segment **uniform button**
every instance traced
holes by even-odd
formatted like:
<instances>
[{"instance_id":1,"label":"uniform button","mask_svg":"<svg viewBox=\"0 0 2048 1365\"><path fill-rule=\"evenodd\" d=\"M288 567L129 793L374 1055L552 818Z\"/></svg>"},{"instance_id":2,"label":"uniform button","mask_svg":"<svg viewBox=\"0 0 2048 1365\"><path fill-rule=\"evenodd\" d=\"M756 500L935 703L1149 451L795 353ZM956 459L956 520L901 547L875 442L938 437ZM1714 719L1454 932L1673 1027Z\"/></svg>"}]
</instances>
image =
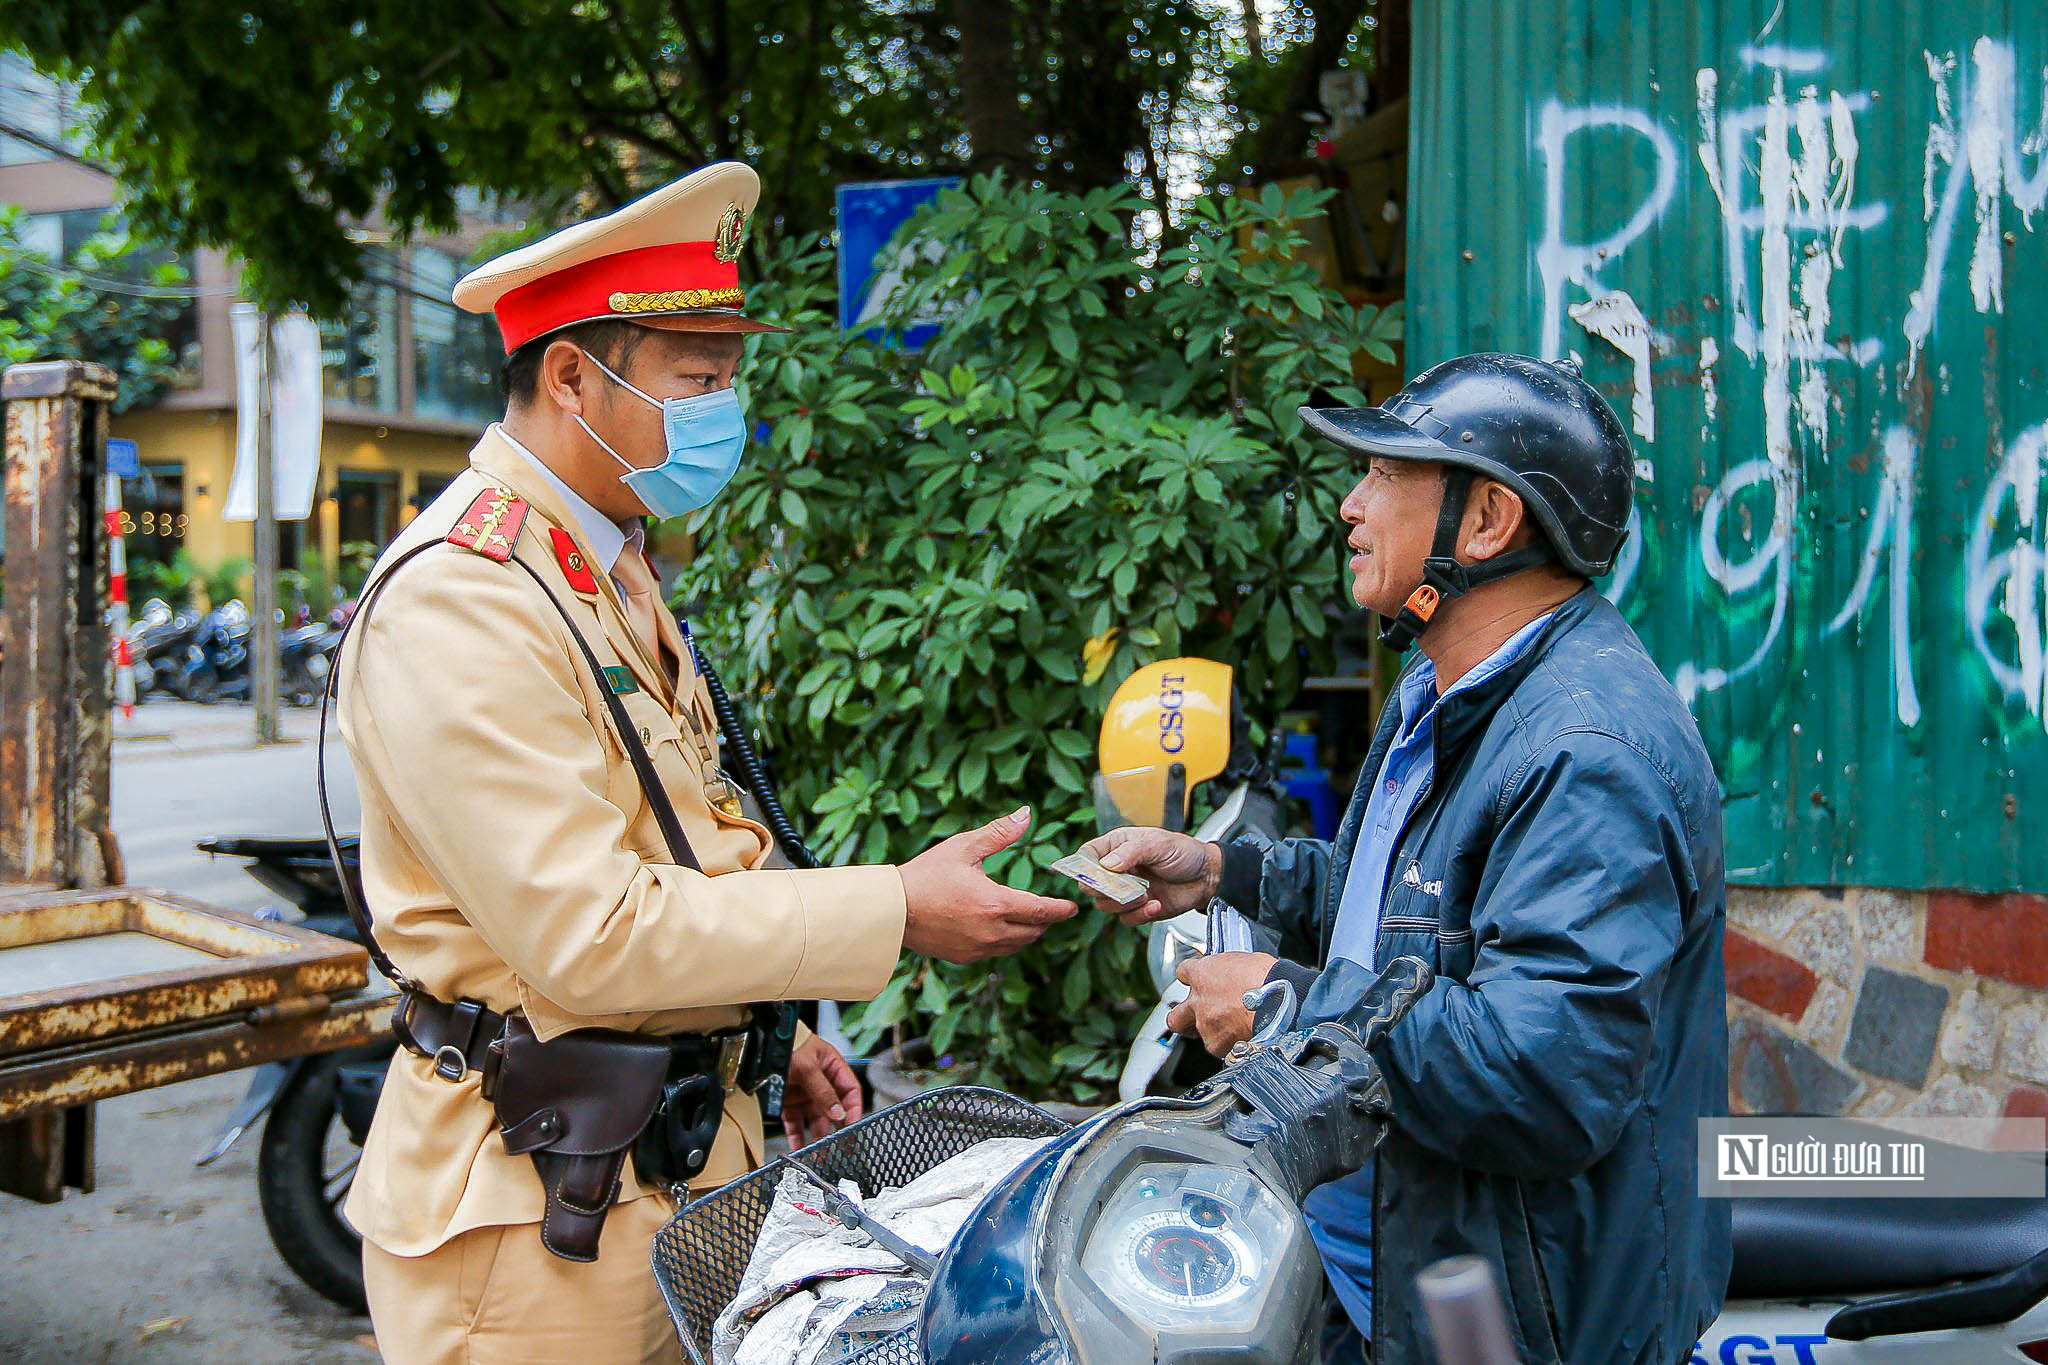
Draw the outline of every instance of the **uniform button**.
<instances>
[{"instance_id":1,"label":"uniform button","mask_svg":"<svg viewBox=\"0 0 2048 1365\"><path fill-rule=\"evenodd\" d=\"M1396 781L1389 779L1385 785L1385 792L1389 795L1395 795L1398 789L1398 785Z\"/></svg>"},{"instance_id":2,"label":"uniform button","mask_svg":"<svg viewBox=\"0 0 2048 1365\"><path fill-rule=\"evenodd\" d=\"M651 731L648 727L642 726L639 733L643 742L651 742Z\"/></svg>"}]
</instances>

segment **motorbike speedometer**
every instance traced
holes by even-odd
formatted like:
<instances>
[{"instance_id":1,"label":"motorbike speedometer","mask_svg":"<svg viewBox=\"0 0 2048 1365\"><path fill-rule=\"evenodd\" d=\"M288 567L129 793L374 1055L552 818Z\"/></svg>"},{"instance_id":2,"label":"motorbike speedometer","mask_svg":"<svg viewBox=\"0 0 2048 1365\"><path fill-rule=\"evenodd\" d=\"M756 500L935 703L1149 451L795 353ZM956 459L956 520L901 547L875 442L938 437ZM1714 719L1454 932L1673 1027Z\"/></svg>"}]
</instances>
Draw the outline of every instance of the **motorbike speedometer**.
<instances>
[{"instance_id":1,"label":"motorbike speedometer","mask_svg":"<svg viewBox=\"0 0 2048 1365\"><path fill-rule=\"evenodd\" d=\"M1127 1245L1119 1258L1135 1273L1130 1277L1152 1292L1185 1306L1206 1306L1232 1296L1238 1290L1256 1282L1245 1276L1241 1285L1239 1271L1251 1258L1240 1240L1228 1232L1200 1228L1175 1211L1163 1211L1131 1223L1126 1232Z\"/></svg>"},{"instance_id":2,"label":"motorbike speedometer","mask_svg":"<svg viewBox=\"0 0 2048 1365\"><path fill-rule=\"evenodd\" d=\"M1151 1161L1132 1168L1118 1184L1088 1235L1082 1255L1083 1270L1122 1308L1144 1321L1183 1320L1193 1316L1238 1315L1268 1279L1271 1260L1289 1241L1296 1219L1250 1171L1183 1162Z\"/></svg>"}]
</instances>

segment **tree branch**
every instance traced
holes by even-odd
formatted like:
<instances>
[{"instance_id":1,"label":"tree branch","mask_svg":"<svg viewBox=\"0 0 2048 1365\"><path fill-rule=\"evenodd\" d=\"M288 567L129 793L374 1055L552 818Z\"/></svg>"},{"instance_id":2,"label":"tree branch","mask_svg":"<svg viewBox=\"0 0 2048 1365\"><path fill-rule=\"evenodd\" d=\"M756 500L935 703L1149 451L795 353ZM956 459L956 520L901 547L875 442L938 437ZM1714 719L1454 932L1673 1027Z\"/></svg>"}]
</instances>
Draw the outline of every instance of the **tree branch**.
<instances>
[{"instance_id":1,"label":"tree branch","mask_svg":"<svg viewBox=\"0 0 2048 1365\"><path fill-rule=\"evenodd\" d=\"M792 149L799 145L815 91L819 62L808 62L803 65L803 74L793 101L785 149ZM791 150L785 150L776 178L772 212L779 212L791 185L797 158ZM807 51L817 40L825 0L811 0L804 22L803 45Z\"/></svg>"}]
</instances>

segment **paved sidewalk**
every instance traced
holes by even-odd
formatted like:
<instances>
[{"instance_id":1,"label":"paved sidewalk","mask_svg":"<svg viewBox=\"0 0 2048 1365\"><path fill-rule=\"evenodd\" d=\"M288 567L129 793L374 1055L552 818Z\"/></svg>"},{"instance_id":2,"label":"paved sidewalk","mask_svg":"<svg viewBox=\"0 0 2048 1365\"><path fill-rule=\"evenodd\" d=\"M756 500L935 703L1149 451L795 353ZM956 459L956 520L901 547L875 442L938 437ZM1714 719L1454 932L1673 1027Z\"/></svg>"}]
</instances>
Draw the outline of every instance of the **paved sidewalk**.
<instances>
[{"instance_id":1,"label":"paved sidewalk","mask_svg":"<svg viewBox=\"0 0 2048 1365\"><path fill-rule=\"evenodd\" d=\"M155 698L135 705L132 717L122 717L117 706L112 722L116 757L139 756L156 748L185 753L214 753L257 748L254 707L246 703L230 702L207 705L167 698ZM311 743L317 731L319 708L284 707L280 707L280 731L284 743Z\"/></svg>"}]
</instances>

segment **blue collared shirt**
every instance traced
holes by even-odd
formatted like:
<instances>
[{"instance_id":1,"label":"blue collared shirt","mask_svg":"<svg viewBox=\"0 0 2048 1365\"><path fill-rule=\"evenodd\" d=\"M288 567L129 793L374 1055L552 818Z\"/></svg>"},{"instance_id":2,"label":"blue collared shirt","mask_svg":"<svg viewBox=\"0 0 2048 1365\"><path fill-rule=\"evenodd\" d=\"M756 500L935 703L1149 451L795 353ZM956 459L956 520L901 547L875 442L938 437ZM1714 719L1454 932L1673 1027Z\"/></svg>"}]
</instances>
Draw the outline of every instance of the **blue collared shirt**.
<instances>
[{"instance_id":1,"label":"blue collared shirt","mask_svg":"<svg viewBox=\"0 0 2048 1365\"><path fill-rule=\"evenodd\" d=\"M1443 699L1437 693L1434 663L1423 655L1403 678L1395 699L1401 719L1371 791L1339 904L1329 955L1373 967L1385 891L1400 835L1434 778L1434 723ZM1371 1336L1372 1167L1368 1166L1353 1175L1318 1188L1304 1203L1304 1213L1336 1294L1361 1334ZM1445 697L1480 684L1515 662L1535 641L1552 617L1549 612L1523 627L1491 655L1452 684Z\"/></svg>"}]
</instances>

